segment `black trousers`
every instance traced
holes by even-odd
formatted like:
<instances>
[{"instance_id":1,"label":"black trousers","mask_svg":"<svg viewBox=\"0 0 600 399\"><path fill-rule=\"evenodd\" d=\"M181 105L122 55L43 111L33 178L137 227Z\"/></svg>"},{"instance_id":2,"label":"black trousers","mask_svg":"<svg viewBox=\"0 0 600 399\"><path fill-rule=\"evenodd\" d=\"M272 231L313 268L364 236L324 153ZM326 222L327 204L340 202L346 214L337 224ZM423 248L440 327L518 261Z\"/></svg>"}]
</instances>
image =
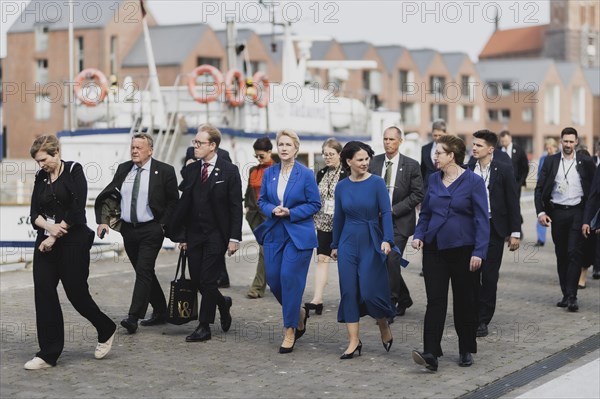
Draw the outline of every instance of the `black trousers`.
<instances>
[{"instance_id":1,"label":"black trousers","mask_svg":"<svg viewBox=\"0 0 600 399\"><path fill-rule=\"evenodd\" d=\"M438 357L443 355L441 344L443 336L447 311L449 280L452 285L454 325L458 336L459 353L477 353L476 333L478 322L478 306L479 272L470 272L469 265L473 250L473 246L467 246L443 250L438 250L434 242L433 244L425 244L423 254L423 270L426 289L427 303L424 325L424 351Z\"/></svg>"},{"instance_id":2,"label":"black trousers","mask_svg":"<svg viewBox=\"0 0 600 399\"><path fill-rule=\"evenodd\" d=\"M581 233L581 229L583 216L583 206L579 206L566 209L560 209L556 208L551 211L550 216L552 220L551 227L551 233L555 247L555 252L557 260L557 269L561 290L564 297L577 297L578 284L581 268L583 265L583 237Z\"/></svg>"},{"instance_id":3,"label":"black trousers","mask_svg":"<svg viewBox=\"0 0 600 399\"><path fill-rule=\"evenodd\" d=\"M223 240L218 230L214 229L213 231L203 234L201 238L187 239L195 244L188 243L187 255L190 274L192 280L202 295L199 312L198 320L200 324L207 325L214 323L216 311L216 306L221 307L225 305L225 300L218 288L218 280L222 272L223 263L224 259L223 255L225 251Z\"/></svg>"},{"instance_id":4,"label":"black trousers","mask_svg":"<svg viewBox=\"0 0 600 399\"><path fill-rule=\"evenodd\" d=\"M48 363L55 365L64 347L64 321L57 290L58 282L61 281L68 299L75 309L96 328L98 336L98 342L106 342L116 330L116 325L109 317L100 310L90 294L88 283L90 257L88 235L89 231L86 226L73 226L66 235L58 239L51 252L42 253L37 249L46 236L39 234L35 245L33 269L37 333L40 350L36 355Z\"/></svg>"},{"instance_id":5,"label":"black trousers","mask_svg":"<svg viewBox=\"0 0 600 399\"><path fill-rule=\"evenodd\" d=\"M386 264L388 273L391 297L391 301L394 306L399 305L397 306L407 307L412 305L412 300L407 286L401 274L401 267L400 262L401 256L394 251L392 251L388 256ZM399 234L395 234L394 239L396 245L403 254L408 240L408 237Z\"/></svg>"},{"instance_id":6,"label":"black trousers","mask_svg":"<svg viewBox=\"0 0 600 399\"><path fill-rule=\"evenodd\" d=\"M155 273L155 267L156 259L161 248L164 238L163 231L159 223L155 222L148 222L135 227L131 224L127 223L122 223L121 233L123 237L125 250L131 262L136 274L135 282L130 307L128 313L130 317L141 319L145 317L149 302L151 304L154 312L159 313L163 313L167 311L167 306L165 296Z\"/></svg>"},{"instance_id":7,"label":"black trousers","mask_svg":"<svg viewBox=\"0 0 600 399\"><path fill-rule=\"evenodd\" d=\"M480 269L479 302L479 323L489 324L494 314L496 306L497 288L499 277L499 270L501 266L505 242L504 238L498 235L493 226L491 226L489 246L488 247L487 258L484 260Z\"/></svg>"}]
</instances>

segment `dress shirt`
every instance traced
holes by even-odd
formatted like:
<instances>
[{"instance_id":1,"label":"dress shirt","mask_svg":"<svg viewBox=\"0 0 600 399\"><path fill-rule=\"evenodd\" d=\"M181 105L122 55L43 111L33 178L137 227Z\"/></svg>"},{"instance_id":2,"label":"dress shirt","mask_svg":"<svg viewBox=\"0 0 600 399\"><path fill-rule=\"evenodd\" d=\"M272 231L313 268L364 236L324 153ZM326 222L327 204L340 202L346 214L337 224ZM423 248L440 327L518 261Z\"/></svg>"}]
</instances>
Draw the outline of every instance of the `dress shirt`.
<instances>
[{"instance_id":1,"label":"dress shirt","mask_svg":"<svg viewBox=\"0 0 600 399\"><path fill-rule=\"evenodd\" d=\"M387 187L389 195L390 200L390 204L392 204L392 199L393 193L395 186L394 184L396 180L399 161L399 151L393 158L389 159L387 157L387 153L385 156L385 160L383 164L381 176L385 182L385 175L387 167L387 162L390 161L392 162L391 167L391 183L389 187Z\"/></svg>"},{"instance_id":2,"label":"dress shirt","mask_svg":"<svg viewBox=\"0 0 600 399\"><path fill-rule=\"evenodd\" d=\"M137 203L137 213L138 223L143 223L155 219L149 205L149 184L151 169L152 158L141 167L140 182ZM121 189L121 216L122 220L128 223L131 223L131 215L130 215L133 186L138 167L138 166L134 164L123 182Z\"/></svg>"},{"instance_id":3,"label":"dress shirt","mask_svg":"<svg viewBox=\"0 0 600 399\"><path fill-rule=\"evenodd\" d=\"M577 158L575 154L571 161L564 159L564 154L561 153L561 160L556 174L555 181L551 196L551 201L556 204L573 206L579 204L584 194L577 168ZM558 187L566 184L566 192L559 192Z\"/></svg>"}]
</instances>

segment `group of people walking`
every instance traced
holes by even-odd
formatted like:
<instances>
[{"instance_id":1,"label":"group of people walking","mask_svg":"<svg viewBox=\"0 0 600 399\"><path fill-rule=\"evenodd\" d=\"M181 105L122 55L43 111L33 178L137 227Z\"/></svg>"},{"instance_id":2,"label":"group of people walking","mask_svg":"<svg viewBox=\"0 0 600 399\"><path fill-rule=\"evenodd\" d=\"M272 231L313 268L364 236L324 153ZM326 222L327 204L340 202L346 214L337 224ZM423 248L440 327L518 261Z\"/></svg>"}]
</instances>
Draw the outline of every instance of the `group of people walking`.
<instances>
[{"instance_id":1,"label":"group of people walking","mask_svg":"<svg viewBox=\"0 0 600 399\"><path fill-rule=\"evenodd\" d=\"M452 283L454 324L458 335L459 366L470 367L477 349L476 337L484 337L495 310L498 279L505 242L511 252L519 249L521 236L519 186L508 154L497 149L498 135L484 129L473 134L473 158L465 166L466 146L461 138L447 134L444 121L434 121L434 141L423 148L421 165L399 152L405 134L395 125L383 131L384 154L376 156L369 145L354 140L343 145L331 138L321 146L325 167L316 173L297 161L301 141L295 131L281 130L275 138L279 163L272 159L272 145L268 137L257 139L253 146L258 165L250 169L245 196L239 171L220 147L221 133L212 125L201 125L192 143L192 151L182 172L183 180L178 187L174 167L152 158L153 140L147 133L132 136L131 160L120 165L112 181L95 200L97 235L101 238L111 230L120 231L136 276L128 315L119 323L130 335L139 327L166 323L168 304L153 268L164 237L172 239L187 254L192 282L201 294L197 328L185 338L187 342L209 341L218 309L222 331L227 332L232 325L232 299L218 291L224 272L224 255L232 256L240 247L244 201L246 218L260 246L255 278L246 296L251 299L264 297L267 284L282 308L284 335L278 353L291 353L306 331L311 310L318 316L324 311L323 294L328 278L329 264L337 261L340 293L337 321L347 325L348 343L340 359L351 359L361 354L360 318L369 315L377 321L384 350L389 352L394 341L390 324L414 303L400 270L409 263L401 257L411 235L413 248L423 252L423 271L427 300L423 335L424 351L413 351L412 360L430 370L437 370L448 304L448 286ZM56 287L60 279L72 304L99 331L95 357L101 359L110 352L116 329L115 323L98 308L88 290L89 252L95 234L86 226L85 209L87 186L81 164L61 160L57 137L42 136L35 140L30 153L40 166L32 194L31 215L38 232L34 261L35 303L40 351L24 367L31 370L55 366L64 344L63 323ZM557 305L576 311L582 237L597 233L600 183L598 171L592 186L593 160L569 155L576 144L577 132L569 127L561 133L562 153L546 158L536 189L536 207L541 225L552 223L563 299ZM314 298L302 304L313 249L317 248ZM146 319L148 305L152 306L152 314Z\"/></svg>"}]
</instances>

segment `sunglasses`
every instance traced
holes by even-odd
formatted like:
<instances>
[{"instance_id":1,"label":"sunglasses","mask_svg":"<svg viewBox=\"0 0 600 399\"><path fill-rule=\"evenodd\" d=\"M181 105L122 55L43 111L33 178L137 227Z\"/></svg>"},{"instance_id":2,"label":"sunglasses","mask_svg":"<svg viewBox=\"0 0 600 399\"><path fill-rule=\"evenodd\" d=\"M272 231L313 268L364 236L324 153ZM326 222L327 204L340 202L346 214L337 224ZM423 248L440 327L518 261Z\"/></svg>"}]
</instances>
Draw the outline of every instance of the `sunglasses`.
<instances>
[{"instance_id":1,"label":"sunglasses","mask_svg":"<svg viewBox=\"0 0 600 399\"><path fill-rule=\"evenodd\" d=\"M256 154L253 156L257 159L258 159L262 160L266 158L266 155L264 154Z\"/></svg>"}]
</instances>

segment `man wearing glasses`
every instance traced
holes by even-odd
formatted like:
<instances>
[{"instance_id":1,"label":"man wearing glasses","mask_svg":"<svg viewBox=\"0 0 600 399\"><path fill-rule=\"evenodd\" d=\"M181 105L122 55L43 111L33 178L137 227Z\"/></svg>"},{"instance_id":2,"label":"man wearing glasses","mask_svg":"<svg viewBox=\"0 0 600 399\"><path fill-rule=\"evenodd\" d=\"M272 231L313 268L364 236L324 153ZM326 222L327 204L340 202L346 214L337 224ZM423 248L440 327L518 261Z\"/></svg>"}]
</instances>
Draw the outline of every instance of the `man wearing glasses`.
<instances>
[{"instance_id":1,"label":"man wearing glasses","mask_svg":"<svg viewBox=\"0 0 600 399\"><path fill-rule=\"evenodd\" d=\"M218 156L217 150L221 141L221 135L219 130L209 125L200 127L194 141L195 157L200 160L191 164L186 168L184 180L181 184L182 196L176 208L168 231L172 233L170 237L173 241L180 242L180 248L187 250L191 279L202 295L198 319L199 323L194 332L185 338L187 342L195 342L211 340L210 324L214 323L217 305L219 309L221 328L226 333L231 326L232 320L230 310L232 303L231 298L223 296L219 291L217 282L222 269L224 252L231 256L238 250L242 236L242 202L241 181L238 167Z\"/></svg>"},{"instance_id":2,"label":"man wearing glasses","mask_svg":"<svg viewBox=\"0 0 600 399\"><path fill-rule=\"evenodd\" d=\"M419 164L414 160L401 154L399 150L404 138L404 133L397 127L393 126L384 130L383 141L385 153L374 157L370 166L370 171L383 177L387 185L391 201L394 230L394 242L403 254L409 237L414 233L416 224L416 207L424 199L423 181L421 176ZM388 256L387 265L389 277L392 303L396 308L396 316L403 316L405 312L413 303L408 289L401 275L400 262L401 256L393 251Z\"/></svg>"},{"instance_id":3,"label":"man wearing glasses","mask_svg":"<svg viewBox=\"0 0 600 399\"><path fill-rule=\"evenodd\" d=\"M191 146L187 148L183 166L180 172L182 177L185 179L185 171L187 166L199 160L196 158L195 153L194 139ZM218 283L218 288L230 288L230 281L226 266L224 259L223 259L221 272L219 276ZM228 151L217 147L217 154L220 158L225 160L229 162L232 162L230 155ZM208 124L203 124L199 126L199 131L207 130L213 127Z\"/></svg>"}]
</instances>

